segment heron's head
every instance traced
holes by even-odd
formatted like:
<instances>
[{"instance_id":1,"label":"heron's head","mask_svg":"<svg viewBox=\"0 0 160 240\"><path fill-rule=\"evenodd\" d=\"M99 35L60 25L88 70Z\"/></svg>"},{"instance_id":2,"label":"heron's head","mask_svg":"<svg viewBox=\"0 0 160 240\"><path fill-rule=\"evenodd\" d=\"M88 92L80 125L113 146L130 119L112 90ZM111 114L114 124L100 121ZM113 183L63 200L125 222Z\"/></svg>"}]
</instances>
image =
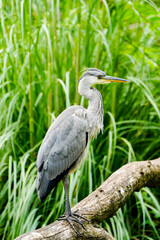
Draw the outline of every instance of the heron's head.
<instances>
[{"instance_id":1,"label":"heron's head","mask_svg":"<svg viewBox=\"0 0 160 240\"><path fill-rule=\"evenodd\" d=\"M82 76L79 80L79 83L83 83L83 85L87 85L91 86L95 84L104 84L114 82L130 82L127 80L115 77L109 76L108 76L102 71L98 69L94 68L89 68Z\"/></svg>"}]
</instances>

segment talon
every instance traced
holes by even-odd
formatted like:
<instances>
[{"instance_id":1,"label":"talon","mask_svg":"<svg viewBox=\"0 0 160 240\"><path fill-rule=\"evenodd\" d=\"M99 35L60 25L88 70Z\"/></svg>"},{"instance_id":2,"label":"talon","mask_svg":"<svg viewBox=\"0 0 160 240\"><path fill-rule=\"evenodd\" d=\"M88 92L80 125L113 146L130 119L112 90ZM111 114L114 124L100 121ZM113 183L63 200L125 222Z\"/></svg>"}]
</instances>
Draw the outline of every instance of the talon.
<instances>
[{"instance_id":1,"label":"talon","mask_svg":"<svg viewBox=\"0 0 160 240\"><path fill-rule=\"evenodd\" d=\"M77 213L77 209L73 214L75 216L81 218L86 221L91 222L90 220L80 215L75 213L76 211Z\"/></svg>"},{"instance_id":2,"label":"talon","mask_svg":"<svg viewBox=\"0 0 160 240\"><path fill-rule=\"evenodd\" d=\"M72 217L72 220L76 222L82 226L84 230L85 229L86 231L86 229L83 224L82 221L81 221L74 217L74 219L72 215Z\"/></svg>"},{"instance_id":3,"label":"talon","mask_svg":"<svg viewBox=\"0 0 160 240\"><path fill-rule=\"evenodd\" d=\"M74 231L74 233L75 231L78 236L79 233L78 232L71 221L69 217L66 217L66 219Z\"/></svg>"},{"instance_id":4,"label":"talon","mask_svg":"<svg viewBox=\"0 0 160 240\"><path fill-rule=\"evenodd\" d=\"M65 220L66 218L66 216L64 215L60 216L56 219L59 221L60 220Z\"/></svg>"},{"instance_id":5,"label":"talon","mask_svg":"<svg viewBox=\"0 0 160 240\"><path fill-rule=\"evenodd\" d=\"M77 231L72 222L73 221L79 224L83 227L84 230L86 230L85 226L84 226L82 221L77 218L80 218L86 221L90 222L91 221L85 218L86 217L80 216L78 213L77 215L74 211L74 213L70 213L70 215L66 214L68 215L63 215L57 218L59 219L57 219L58 221L62 220L66 220L70 225L77 235L79 235L81 234Z\"/></svg>"}]
</instances>

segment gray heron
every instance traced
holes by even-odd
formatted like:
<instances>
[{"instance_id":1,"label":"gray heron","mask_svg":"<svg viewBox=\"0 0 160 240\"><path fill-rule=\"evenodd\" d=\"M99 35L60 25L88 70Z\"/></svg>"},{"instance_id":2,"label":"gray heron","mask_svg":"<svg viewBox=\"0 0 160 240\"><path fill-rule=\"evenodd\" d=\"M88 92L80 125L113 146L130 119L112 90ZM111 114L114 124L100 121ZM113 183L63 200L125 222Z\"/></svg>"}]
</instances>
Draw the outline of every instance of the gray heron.
<instances>
[{"instance_id":1,"label":"gray heron","mask_svg":"<svg viewBox=\"0 0 160 240\"><path fill-rule=\"evenodd\" d=\"M65 202L66 206L64 215L58 218L61 220L67 220L75 232L78 233L72 221L78 222L84 229L83 220L88 220L74 212L71 212L68 190L69 188L69 174L75 171L85 159L90 141L94 137L103 129L103 106L102 97L100 93L97 89L92 87L95 84L102 84L114 82L128 82L127 80L114 77L108 76L102 71L94 68L89 68L82 76L79 80L78 90L79 94L87 99L89 103L87 109L81 106L75 105L69 107L65 110L57 117L48 130L38 152L37 161L36 165L37 169L36 189L40 200L44 201L53 188L62 180L63 182L65 193Z\"/></svg>"}]
</instances>

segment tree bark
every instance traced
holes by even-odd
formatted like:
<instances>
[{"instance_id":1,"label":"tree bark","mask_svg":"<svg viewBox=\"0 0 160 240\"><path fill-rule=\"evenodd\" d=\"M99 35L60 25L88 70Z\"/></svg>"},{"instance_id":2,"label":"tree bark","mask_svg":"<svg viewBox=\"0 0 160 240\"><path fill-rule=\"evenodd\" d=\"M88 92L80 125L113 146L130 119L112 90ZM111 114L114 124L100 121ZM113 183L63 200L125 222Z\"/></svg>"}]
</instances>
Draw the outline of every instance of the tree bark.
<instances>
[{"instance_id":1,"label":"tree bark","mask_svg":"<svg viewBox=\"0 0 160 240\"><path fill-rule=\"evenodd\" d=\"M102 239L114 240L114 238L108 234L105 230L99 227L98 223L100 223L104 220L113 216L119 208L123 206L134 191L139 191L143 187L160 187L160 158L152 160L128 163L122 167L110 176L103 184L87 197L73 207L72 210L73 211L77 210L77 213L92 221L90 223L86 222L84 224L87 230L85 231L82 227L75 223L74 222L76 229L82 234L78 237L71 228L66 221L57 221L47 226L29 233L24 234L15 239L18 240L33 240L47 239L51 240L53 239L58 240L65 239L69 239L73 240L78 239L97 239L104 240Z\"/></svg>"}]
</instances>

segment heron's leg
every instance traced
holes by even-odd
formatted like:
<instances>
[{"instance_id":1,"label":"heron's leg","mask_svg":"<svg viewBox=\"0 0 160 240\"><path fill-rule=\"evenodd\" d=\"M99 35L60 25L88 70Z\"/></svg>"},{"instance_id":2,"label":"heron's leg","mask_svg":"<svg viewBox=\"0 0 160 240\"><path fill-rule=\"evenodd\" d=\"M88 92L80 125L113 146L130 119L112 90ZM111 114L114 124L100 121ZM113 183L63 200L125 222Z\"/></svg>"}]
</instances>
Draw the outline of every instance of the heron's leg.
<instances>
[{"instance_id":1,"label":"heron's leg","mask_svg":"<svg viewBox=\"0 0 160 240\"><path fill-rule=\"evenodd\" d=\"M68 172L64 178L63 177L63 182L65 193L65 201L66 209L65 210L66 216L70 216L71 214L71 209L69 199L69 176Z\"/></svg>"},{"instance_id":2,"label":"heron's leg","mask_svg":"<svg viewBox=\"0 0 160 240\"><path fill-rule=\"evenodd\" d=\"M79 234L75 227L74 226L72 222L73 221L77 222L78 223L85 229L84 225L83 225L82 221L79 220L78 217L83 219L84 220L90 221L89 220L75 213L72 213L71 210L69 199L69 174L65 174L67 175L63 178L63 183L65 191L65 200L66 206L65 215L62 216L57 219L60 220L67 220L70 225L74 231L78 234Z\"/></svg>"}]
</instances>

